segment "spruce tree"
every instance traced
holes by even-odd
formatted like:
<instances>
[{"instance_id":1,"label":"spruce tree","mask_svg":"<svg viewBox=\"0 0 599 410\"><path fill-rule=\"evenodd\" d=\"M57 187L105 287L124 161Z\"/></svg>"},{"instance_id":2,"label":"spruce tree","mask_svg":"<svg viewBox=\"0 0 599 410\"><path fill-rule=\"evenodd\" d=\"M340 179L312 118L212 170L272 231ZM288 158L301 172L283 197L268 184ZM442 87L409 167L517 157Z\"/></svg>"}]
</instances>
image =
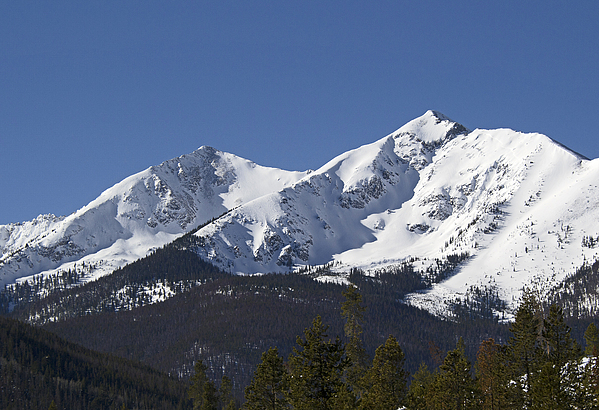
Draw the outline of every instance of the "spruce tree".
<instances>
[{"instance_id":1,"label":"spruce tree","mask_svg":"<svg viewBox=\"0 0 599 410\"><path fill-rule=\"evenodd\" d=\"M514 409L531 408L533 403L532 389L540 367L539 357L540 353L540 330L541 324L539 316L539 307L536 298L531 294L525 292L522 303L518 307L515 317L515 321L511 324L510 329L512 336L508 341L506 352L506 360L509 371L506 376L509 382L507 396L509 407Z\"/></svg>"},{"instance_id":2,"label":"spruce tree","mask_svg":"<svg viewBox=\"0 0 599 410\"><path fill-rule=\"evenodd\" d=\"M407 383L407 374L404 369L405 359L404 354L397 341L393 336L389 336L385 344L378 347L376 351L372 366L365 375L365 384L369 388L365 393L361 404L361 408L366 409L378 410L395 409L401 405L406 395Z\"/></svg>"},{"instance_id":3,"label":"spruce tree","mask_svg":"<svg viewBox=\"0 0 599 410\"><path fill-rule=\"evenodd\" d=\"M429 371L427 366L422 362L418 370L413 376L410 386L405 399L406 408L413 410L427 410L427 400L430 396L435 376Z\"/></svg>"},{"instance_id":4,"label":"spruce tree","mask_svg":"<svg viewBox=\"0 0 599 410\"><path fill-rule=\"evenodd\" d=\"M284 365L283 358L279 356L277 346L270 349L262 354L262 361L258 366L250 385L245 388L245 397L246 401L243 408L249 410L280 410L289 408L289 404L285 396L287 385L286 370Z\"/></svg>"},{"instance_id":5,"label":"spruce tree","mask_svg":"<svg viewBox=\"0 0 599 410\"><path fill-rule=\"evenodd\" d=\"M206 373L207 368L202 360L197 360L194 366L194 374L190 380L192 384L191 385L188 390L188 394L193 403L194 410L201 408L203 402L204 392L204 388L208 380Z\"/></svg>"},{"instance_id":6,"label":"spruce tree","mask_svg":"<svg viewBox=\"0 0 599 410\"><path fill-rule=\"evenodd\" d=\"M297 410L328 410L343 407L341 398L346 398L346 386L343 381L342 377L348 364L345 353L343 344L338 336L335 340L328 340L327 330L328 326L323 325L321 317L317 315L310 328L305 329L304 334L305 340L298 336L297 340L300 350L294 347L289 359L291 370L289 377L289 388L287 394L288 399L293 408Z\"/></svg>"},{"instance_id":7,"label":"spruce tree","mask_svg":"<svg viewBox=\"0 0 599 410\"><path fill-rule=\"evenodd\" d=\"M595 324L591 322L584 333L585 342L586 342L585 354L588 358L588 361L585 366L585 375L584 386L589 398L588 402L589 404L588 409L593 405L593 409L599 408L599 332Z\"/></svg>"},{"instance_id":8,"label":"spruce tree","mask_svg":"<svg viewBox=\"0 0 599 410\"><path fill-rule=\"evenodd\" d=\"M476 407L478 399L476 393L476 388L475 383L470 374L471 369L471 365L465 354L464 343L461 337L456 345L456 348L448 353L439 369L431 390L431 401L429 408L433 409L454 410L459 410L472 409Z\"/></svg>"},{"instance_id":9,"label":"spruce tree","mask_svg":"<svg viewBox=\"0 0 599 410\"><path fill-rule=\"evenodd\" d=\"M221 408L224 410L236 410L235 400L233 396L232 389L233 389L231 380L224 374L221 380L221 384L219 390L219 396L221 404Z\"/></svg>"},{"instance_id":10,"label":"spruce tree","mask_svg":"<svg viewBox=\"0 0 599 410\"><path fill-rule=\"evenodd\" d=\"M507 393L507 386L509 382L507 379L507 370L505 360L505 347L496 343L492 338L481 342L477 356L477 360L475 364L476 380L480 396L482 409L489 410L498 410L508 408Z\"/></svg>"},{"instance_id":11,"label":"spruce tree","mask_svg":"<svg viewBox=\"0 0 599 410\"><path fill-rule=\"evenodd\" d=\"M199 408L201 410L218 410L219 398L218 391L216 387L212 381L207 381L204 385L201 404ZM195 407L195 401L194 403L194 409Z\"/></svg>"},{"instance_id":12,"label":"spruce tree","mask_svg":"<svg viewBox=\"0 0 599 410\"><path fill-rule=\"evenodd\" d=\"M567 409L574 408L584 398L580 396L583 377L582 368L580 364L582 353L577 343L570 335L570 329L565 323L562 309L556 305L551 305L548 317L543 321L541 366L537 376L531 384L533 399L533 408L538 409L550 408L557 409Z\"/></svg>"},{"instance_id":13,"label":"spruce tree","mask_svg":"<svg viewBox=\"0 0 599 410\"><path fill-rule=\"evenodd\" d=\"M586 397L586 409L599 409L599 358L596 356L591 356L588 360L584 368L584 380L583 384Z\"/></svg>"},{"instance_id":14,"label":"spruce tree","mask_svg":"<svg viewBox=\"0 0 599 410\"><path fill-rule=\"evenodd\" d=\"M341 293L345 299L341 307L342 315L345 320L344 331L347 341L345 348L347 357L350 361L346 376L347 382L358 399L362 395L363 387L360 383L367 369L368 356L364 348L362 340L362 335L363 331L362 326L363 319L366 308L362 304L362 297L355 285L351 285Z\"/></svg>"},{"instance_id":15,"label":"spruce tree","mask_svg":"<svg viewBox=\"0 0 599 410\"><path fill-rule=\"evenodd\" d=\"M558 366L562 366L568 362L579 358L582 353L577 343L571 336L571 329L565 324L563 310L562 308L554 304L550 308L548 317L543 321L542 338L545 354L553 365Z\"/></svg>"},{"instance_id":16,"label":"spruce tree","mask_svg":"<svg viewBox=\"0 0 599 410\"><path fill-rule=\"evenodd\" d=\"M587 328L584 334L584 338L586 343L585 351L585 355L590 356L599 356L599 331L595 325L592 321Z\"/></svg>"}]
</instances>

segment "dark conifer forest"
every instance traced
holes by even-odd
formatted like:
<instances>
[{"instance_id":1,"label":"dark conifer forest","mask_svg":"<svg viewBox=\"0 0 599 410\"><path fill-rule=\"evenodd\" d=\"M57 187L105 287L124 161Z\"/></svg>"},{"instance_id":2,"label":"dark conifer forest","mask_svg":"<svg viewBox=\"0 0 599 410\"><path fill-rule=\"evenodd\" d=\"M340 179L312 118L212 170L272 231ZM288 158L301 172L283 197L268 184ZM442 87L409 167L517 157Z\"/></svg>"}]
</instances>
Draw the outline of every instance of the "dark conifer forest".
<instances>
[{"instance_id":1,"label":"dark conifer forest","mask_svg":"<svg viewBox=\"0 0 599 410\"><path fill-rule=\"evenodd\" d=\"M150 409L161 409L192 408L186 394L187 384L145 365L108 354L99 353L66 341L47 331L10 319L0 317L0 409L48 409L53 402L58 409L116 409L127 408Z\"/></svg>"},{"instance_id":2,"label":"dark conifer forest","mask_svg":"<svg viewBox=\"0 0 599 410\"><path fill-rule=\"evenodd\" d=\"M526 351L534 365L518 362L519 320L508 326L492 313L496 297L492 292L478 292L473 304L447 304L454 313L452 320L444 320L402 302L405 294L428 287L409 263L368 276L357 270L344 274L333 273L330 266L296 273L247 276L230 275L199 259L194 252L194 236L187 235L140 260L98 280L77 287L70 284L94 266L5 289L0 295L0 308L5 316L35 324L38 329L11 319L2 319L2 408L47 408L53 400L57 408L235 408L246 402L246 408L259 408L246 401L251 396L257 401L264 382L256 382L259 369L274 365L283 378L275 384L284 390L272 393L283 408L397 408L398 403L410 408L538 408L545 398L576 389L587 400L595 400L594 358L582 365L579 346L585 346L585 332L595 316L591 312L582 318L570 316L581 288L597 277L597 266L592 265L571 278L571 299L534 300L523 304L534 319L523 332L531 339ZM305 355L327 352L336 368L311 386L318 390L325 379L333 383L305 406L301 395L314 394L310 387L296 381L315 371L308 366L314 359ZM567 388L556 382L553 370L559 367L574 372ZM531 384L507 391L506 382L520 379L526 373ZM447 266L432 276L445 277L456 264ZM347 280L355 286L353 296L348 294ZM395 387L391 396L385 387L391 384ZM534 392L539 396L530 397L522 392ZM334 401L327 392L337 391ZM546 391L538 387L553 386ZM523 401L527 407L516 407Z\"/></svg>"}]
</instances>

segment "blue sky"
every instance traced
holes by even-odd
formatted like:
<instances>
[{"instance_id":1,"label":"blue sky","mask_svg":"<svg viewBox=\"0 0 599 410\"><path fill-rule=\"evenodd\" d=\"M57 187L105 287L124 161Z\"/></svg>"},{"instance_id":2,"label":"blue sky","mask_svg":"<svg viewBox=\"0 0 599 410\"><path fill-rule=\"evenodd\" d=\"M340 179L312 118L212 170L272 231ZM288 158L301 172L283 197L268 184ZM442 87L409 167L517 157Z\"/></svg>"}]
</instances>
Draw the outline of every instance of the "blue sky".
<instances>
[{"instance_id":1,"label":"blue sky","mask_svg":"<svg viewBox=\"0 0 599 410\"><path fill-rule=\"evenodd\" d=\"M0 3L0 224L30 220L42 213L69 214L96 198L101 192L133 173L206 145L253 160L259 164L294 170L317 168L339 153L379 139L432 108L471 128L505 128L543 133L590 158L599 158L598 112L599 106L599 1L369 1L92 1L6 1Z\"/></svg>"}]
</instances>

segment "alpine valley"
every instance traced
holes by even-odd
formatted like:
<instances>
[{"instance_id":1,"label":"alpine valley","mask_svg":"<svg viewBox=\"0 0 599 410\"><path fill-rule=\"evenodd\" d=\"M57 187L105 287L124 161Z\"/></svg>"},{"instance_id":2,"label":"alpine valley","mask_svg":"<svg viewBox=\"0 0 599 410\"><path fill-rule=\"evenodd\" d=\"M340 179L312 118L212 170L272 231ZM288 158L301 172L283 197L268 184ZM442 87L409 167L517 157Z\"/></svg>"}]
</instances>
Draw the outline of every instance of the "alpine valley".
<instances>
[{"instance_id":1,"label":"alpine valley","mask_svg":"<svg viewBox=\"0 0 599 410\"><path fill-rule=\"evenodd\" d=\"M410 317L404 331L414 333L412 342L404 340L406 353L428 340L413 329L421 323L437 320L440 327L449 326L466 316L486 319L497 325L511 318L525 288L537 293L541 300L559 302L571 318L594 318L598 311L597 283L599 232L599 160L589 160L546 136L504 129L471 131L438 112L429 111L384 138L337 156L319 169L299 172L263 167L245 159L205 146L129 177L102 193L97 199L69 216L42 215L32 221L0 226L0 276L2 313L42 326L87 347L112 352L182 376L189 375L194 358L210 356L213 370L237 365L236 374L249 375L261 352L283 339L275 333L291 334L286 353L298 333L309 321L295 323L293 317L316 315L323 310L338 311L339 289L351 282L363 291L372 317L379 310L382 318ZM258 326L248 318L266 292L275 298L266 303L270 315L281 315L260 337L235 334L242 325ZM148 341L144 349L132 348L131 334L142 335L143 321L151 321L170 337ZM394 325L377 323L371 341L364 340L371 351ZM502 331L472 328L473 336ZM342 324L331 315L332 331L340 332ZM191 330L211 326L202 337ZM127 329L119 332L112 326L120 320ZM226 323L219 327L217 317L228 314ZM167 358L165 350L177 351Z\"/></svg>"}]
</instances>

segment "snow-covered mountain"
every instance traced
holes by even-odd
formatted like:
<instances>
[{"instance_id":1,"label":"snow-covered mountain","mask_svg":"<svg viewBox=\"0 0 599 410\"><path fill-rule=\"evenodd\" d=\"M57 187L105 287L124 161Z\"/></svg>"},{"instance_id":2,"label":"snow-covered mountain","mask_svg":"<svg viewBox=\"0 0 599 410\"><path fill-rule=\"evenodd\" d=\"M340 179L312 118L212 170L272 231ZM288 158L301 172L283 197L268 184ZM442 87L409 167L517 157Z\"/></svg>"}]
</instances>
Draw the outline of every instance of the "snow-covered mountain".
<instances>
[{"instance_id":1,"label":"snow-covered mountain","mask_svg":"<svg viewBox=\"0 0 599 410\"><path fill-rule=\"evenodd\" d=\"M153 249L170 242L182 234L235 207L271 192L280 190L304 177L306 172L292 172L259 166L252 162L208 147L202 147L192 153L170 160L127 178L104 192L88 205L66 217L42 215L30 222L0 225L0 286L38 273L51 274L59 270L72 269L76 264L92 266L85 280L97 278L144 256Z\"/></svg>"},{"instance_id":2,"label":"snow-covered mountain","mask_svg":"<svg viewBox=\"0 0 599 410\"><path fill-rule=\"evenodd\" d=\"M571 151L542 134L526 134L507 129L470 131L439 113L431 110L384 138L340 155L313 172L293 172L261 167L249 161L205 147L189 155L174 159L135 175L112 187L83 209L67 217L42 216L31 222L0 226L0 280L4 283L41 272L49 273L83 262L96 268L89 278L105 274L215 217L195 233L197 254L230 272L247 274L291 270L305 266L331 263L338 272L356 268L371 272L410 262L432 287L427 291L410 295L405 302L442 314L454 300L469 297L475 291L492 292L509 304L513 303L524 286L536 285L540 290L550 290L581 265L598 257L595 246L599 239L599 164Z\"/></svg>"},{"instance_id":3,"label":"snow-covered mountain","mask_svg":"<svg viewBox=\"0 0 599 410\"><path fill-rule=\"evenodd\" d=\"M372 272L409 261L433 285L431 290L411 295L406 301L441 314L447 311L448 304L470 295L474 289L495 293L509 305L516 301L523 287L535 285L541 290L548 290L585 262L597 258L596 248L584 244L584 238L599 238L599 162L588 160L543 135L519 133L508 129L471 131L436 112L430 111L380 140L341 155L289 187L251 201L197 232L201 245L196 251L202 256L233 272L251 273L283 270L291 266L318 265L333 262L336 270L345 271L355 267Z\"/></svg>"}]
</instances>

